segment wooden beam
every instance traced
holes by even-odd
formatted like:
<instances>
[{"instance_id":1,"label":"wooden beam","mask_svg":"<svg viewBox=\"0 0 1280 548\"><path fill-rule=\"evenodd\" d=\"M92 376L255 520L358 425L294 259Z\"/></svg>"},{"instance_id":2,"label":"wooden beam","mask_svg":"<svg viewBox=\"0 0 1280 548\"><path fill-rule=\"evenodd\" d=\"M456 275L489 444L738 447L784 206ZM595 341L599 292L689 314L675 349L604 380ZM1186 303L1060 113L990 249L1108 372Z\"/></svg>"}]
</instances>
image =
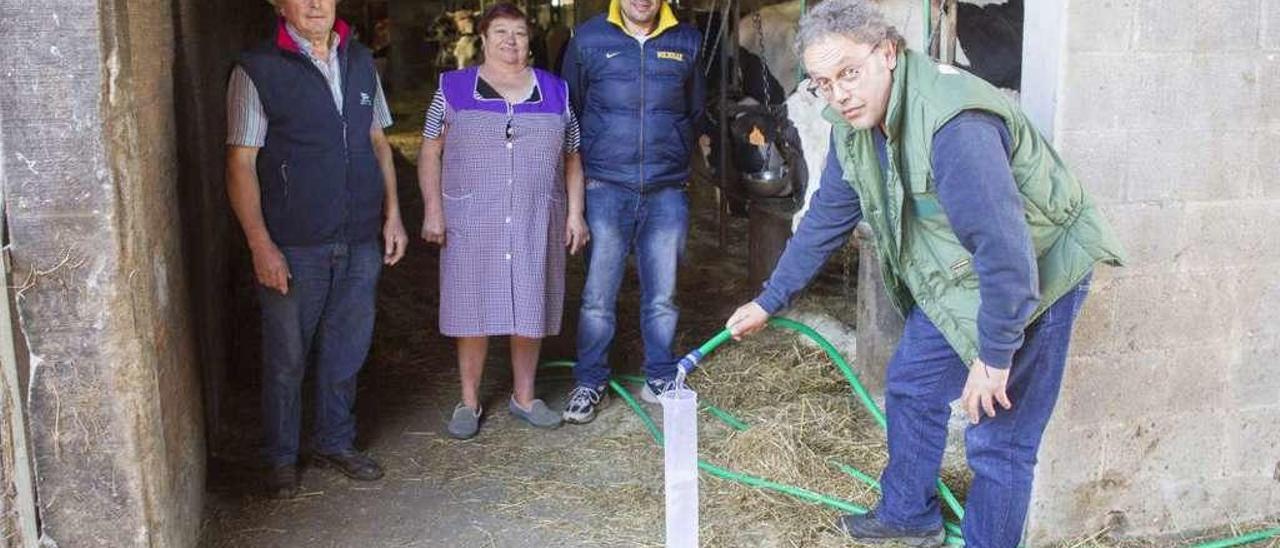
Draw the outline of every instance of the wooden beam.
<instances>
[{"instance_id":1,"label":"wooden beam","mask_svg":"<svg viewBox=\"0 0 1280 548\"><path fill-rule=\"evenodd\" d=\"M11 485L0 485L0 489L13 489L13 496L16 537L10 540L14 546L33 548L38 545L37 510L31 462L26 433L25 404L19 385L18 366L14 337L13 309L10 302L11 288L8 250L4 249L0 254L0 286L6 289L0 297L0 458L5 461L0 465L7 469ZM0 165L0 212L4 211L4 188L3 167ZM0 241L8 241L5 234L7 223L0 219Z\"/></svg>"}]
</instances>

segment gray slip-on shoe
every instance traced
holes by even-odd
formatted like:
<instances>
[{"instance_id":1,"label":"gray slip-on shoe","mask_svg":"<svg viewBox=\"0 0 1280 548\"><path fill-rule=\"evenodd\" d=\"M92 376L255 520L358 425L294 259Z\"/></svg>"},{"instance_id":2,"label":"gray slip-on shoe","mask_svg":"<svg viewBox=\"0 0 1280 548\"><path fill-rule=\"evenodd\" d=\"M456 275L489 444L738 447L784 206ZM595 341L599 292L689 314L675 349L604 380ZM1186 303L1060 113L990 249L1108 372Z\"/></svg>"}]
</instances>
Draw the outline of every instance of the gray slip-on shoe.
<instances>
[{"instance_id":1,"label":"gray slip-on shoe","mask_svg":"<svg viewBox=\"0 0 1280 548\"><path fill-rule=\"evenodd\" d=\"M541 428L555 428L560 426L562 421L561 415L553 411L540 399L535 399L527 410L523 408L516 402L513 395L509 402L509 409L512 415L528 423L533 426Z\"/></svg>"},{"instance_id":2,"label":"gray slip-on shoe","mask_svg":"<svg viewBox=\"0 0 1280 548\"><path fill-rule=\"evenodd\" d=\"M457 439L469 439L475 436L478 432L482 409L476 409L474 410L460 402L455 408L447 427L448 434Z\"/></svg>"}]
</instances>

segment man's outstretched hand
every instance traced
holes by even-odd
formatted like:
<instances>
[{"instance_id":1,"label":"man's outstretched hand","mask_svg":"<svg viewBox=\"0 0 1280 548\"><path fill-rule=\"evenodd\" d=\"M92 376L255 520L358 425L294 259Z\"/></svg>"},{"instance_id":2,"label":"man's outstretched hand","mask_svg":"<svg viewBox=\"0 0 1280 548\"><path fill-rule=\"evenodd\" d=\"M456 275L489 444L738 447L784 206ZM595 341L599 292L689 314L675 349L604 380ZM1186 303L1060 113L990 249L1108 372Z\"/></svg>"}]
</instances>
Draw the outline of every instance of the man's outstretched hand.
<instances>
[{"instance_id":1,"label":"man's outstretched hand","mask_svg":"<svg viewBox=\"0 0 1280 548\"><path fill-rule=\"evenodd\" d=\"M760 331L765 327L770 315L761 307L753 301L741 306L734 312L726 323L726 328L730 330L734 340L740 341L743 337L748 336Z\"/></svg>"}]
</instances>

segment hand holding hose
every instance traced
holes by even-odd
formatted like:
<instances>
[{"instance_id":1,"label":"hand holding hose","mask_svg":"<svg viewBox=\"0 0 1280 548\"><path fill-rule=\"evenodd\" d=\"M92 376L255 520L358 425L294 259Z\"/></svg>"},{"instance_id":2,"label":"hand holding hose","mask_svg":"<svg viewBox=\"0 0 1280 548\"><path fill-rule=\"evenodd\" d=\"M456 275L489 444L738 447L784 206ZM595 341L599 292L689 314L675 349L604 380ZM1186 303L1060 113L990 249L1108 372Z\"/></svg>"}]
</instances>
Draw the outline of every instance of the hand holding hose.
<instances>
[{"instance_id":1,"label":"hand holding hose","mask_svg":"<svg viewBox=\"0 0 1280 548\"><path fill-rule=\"evenodd\" d=\"M748 336L760 331L765 327L770 316L760 305L752 301L741 306L734 312L726 323L726 327L730 332L734 340L741 341L743 337Z\"/></svg>"}]
</instances>

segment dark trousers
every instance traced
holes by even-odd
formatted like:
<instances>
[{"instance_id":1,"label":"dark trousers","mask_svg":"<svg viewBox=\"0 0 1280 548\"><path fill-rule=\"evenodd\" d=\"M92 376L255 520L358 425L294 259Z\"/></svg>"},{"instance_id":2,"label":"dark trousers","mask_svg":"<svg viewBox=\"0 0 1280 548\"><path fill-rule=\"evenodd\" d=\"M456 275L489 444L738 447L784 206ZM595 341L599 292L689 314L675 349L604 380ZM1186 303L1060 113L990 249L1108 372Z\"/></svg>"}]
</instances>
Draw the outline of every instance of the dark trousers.
<instances>
[{"instance_id":1,"label":"dark trousers","mask_svg":"<svg viewBox=\"0 0 1280 548\"><path fill-rule=\"evenodd\" d=\"M381 248L375 240L365 243L280 248L290 268L290 291L285 295L259 285L258 291L262 310L263 360L262 398L265 442L264 455L269 465L277 466L296 462L299 451L303 378L308 366L315 367L315 432L312 449L325 455L352 449L355 436L354 404L356 392L356 377L366 358L374 326L376 287L382 264Z\"/></svg>"},{"instance_id":2,"label":"dark trousers","mask_svg":"<svg viewBox=\"0 0 1280 548\"><path fill-rule=\"evenodd\" d=\"M967 546L982 548L1014 548L1021 540L1032 488L1033 473L1041 437L1056 403L1067 356L1073 324L1089 290L1088 277L1026 328L1024 344L1015 354L1006 391L1014 407L1007 411L998 405L996 418L982 416L979 424L968 428L965 435L967 460L975 475L967 497L962 528ZM916 308L909 313L902 339L888 367L886 385L889 461L882 475L883 498L876 512L881 521L915 530L939 526L942 520L936 483L946 442L952 401L958 399L967 380L968 369L930 320Z\"/></svg>"}]
</instances>

